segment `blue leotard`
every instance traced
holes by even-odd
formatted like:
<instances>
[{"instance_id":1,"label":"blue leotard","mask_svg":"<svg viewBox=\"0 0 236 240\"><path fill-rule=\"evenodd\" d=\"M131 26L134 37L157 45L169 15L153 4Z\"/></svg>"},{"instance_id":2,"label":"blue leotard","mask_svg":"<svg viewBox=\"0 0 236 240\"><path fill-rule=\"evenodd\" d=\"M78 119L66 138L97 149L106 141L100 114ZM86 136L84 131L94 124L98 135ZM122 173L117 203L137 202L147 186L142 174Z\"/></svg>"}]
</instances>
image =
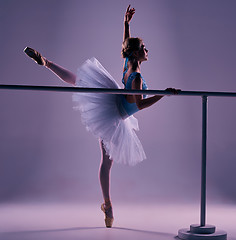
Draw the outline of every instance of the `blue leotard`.
<instances>
[{"instance_id":1,"label":"blue leotard","mask_svg":"<svg viewBox=\"0 0 236 240\"><path fill-rule=\"evenodd\" d=\"M139 73L137 72L132 72L129 76L125 85L124 77L128 70L128 66L127 64L129 59L127 58L126 58L123 75L122 82L124 85L124 89L132 90L132 82ZM138 107L137 107L136 103L129 103L126 99L124 95L122 95L122 99L121 102L123 107L125 111L129 116L134 114L135 112L139 111ZM147 85L144 79L140 73L140 76L142 80L142 89L144 90L148 89ZM143 94L143 98L145 98L148 96L144 95Z\"/></svg>"}]
</instances>

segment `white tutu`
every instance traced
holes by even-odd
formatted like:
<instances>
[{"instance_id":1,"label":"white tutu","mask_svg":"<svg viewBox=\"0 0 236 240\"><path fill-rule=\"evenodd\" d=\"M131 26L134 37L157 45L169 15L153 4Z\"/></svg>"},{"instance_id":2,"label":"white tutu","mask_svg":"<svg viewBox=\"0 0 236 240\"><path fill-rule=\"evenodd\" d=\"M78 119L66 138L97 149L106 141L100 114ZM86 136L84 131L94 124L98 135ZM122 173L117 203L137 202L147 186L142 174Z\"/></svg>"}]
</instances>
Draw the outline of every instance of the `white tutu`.
<instances>
[{"instance_id":1,"label":"white tutu","mask_svg":"<svg viewBox=\"0 0 236 240\"><path fill-rule=\"evenodd\" d=\"M122 117L119 101L121 95L97 93L73 93L73 100L76 106L73 108L80 110L82 121L85 125L88 131L92 132L95 136L103 141L107 153L114 162L134 165L146 158L142 145L135 132L139 130L138 125L138 120L133 116ZM78 69L76 86L80 87L97 88L113 88L118 89L120 87L112 77L99 62L96 58L93 58L88 60Z\"/></svg>"}]
</instances>

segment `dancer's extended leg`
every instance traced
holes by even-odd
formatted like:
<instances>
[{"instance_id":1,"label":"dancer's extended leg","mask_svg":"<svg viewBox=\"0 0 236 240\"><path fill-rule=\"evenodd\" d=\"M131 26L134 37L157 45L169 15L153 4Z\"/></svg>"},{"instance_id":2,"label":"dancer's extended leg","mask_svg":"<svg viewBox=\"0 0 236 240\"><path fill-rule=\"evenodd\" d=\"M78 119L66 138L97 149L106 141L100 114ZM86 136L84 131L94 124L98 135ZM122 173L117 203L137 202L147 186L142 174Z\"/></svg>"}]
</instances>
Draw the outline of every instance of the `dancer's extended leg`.
<instances>
[{"instance_id":1,"label":"dancer's extended leg","mask_svg":"<svg viewBox=\"0 0 236 240\"><path fill-rule=\"evenodd\" d=\"M113 218L113 214L110 196L110 171L112 166L113 160L110 160L105 150L103 143L101 141L101 146L102 156L101 163L99 171L99 177L103 195L104 200L104 204L102 205L102 209L105 213L106 218L105 219L106 225L107 227L111 227L112 226Z\"/></svg>"},{"instance_id":2,"label":"dancer's extended leg","mask_svg":"<svg viewBox=\"0 0 236 240\"><path fill-rule=\"evenodd\" d=\"M68 70L50 61L46 60L46 64L45 66L49 69L61 79L66 82L70 84L75 85L76 81L76 75L71 72Z\"/></svg>"},{"instance_id":3,"label":"dancer's extended leg","mask_svg":"<svg viewBox=\"0 0 236 240\"><path fill-rule=\"evenodd\" d=\"M40 65L47 67L49 69L55 74L62 80L70 84L75 85L76 81L76 75L71 72L68 70L48 60L40 54L40 53L33 49L28 47L27 46L24 50L25 53L36 62Z\"/></svg>"}]
</instances>

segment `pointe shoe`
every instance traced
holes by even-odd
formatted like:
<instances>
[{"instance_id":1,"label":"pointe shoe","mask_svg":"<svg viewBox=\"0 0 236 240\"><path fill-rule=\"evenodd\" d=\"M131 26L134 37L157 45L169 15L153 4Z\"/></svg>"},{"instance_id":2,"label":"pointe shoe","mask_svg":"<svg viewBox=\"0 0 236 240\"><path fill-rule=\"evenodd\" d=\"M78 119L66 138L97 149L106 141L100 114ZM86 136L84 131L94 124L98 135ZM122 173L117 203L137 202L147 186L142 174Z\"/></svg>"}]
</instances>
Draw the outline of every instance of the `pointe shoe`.
<instances>
[{"instance_id":1,"label":"pointe shoe","mask_svg":"<svg viewBox=\"0 0 236 240\"><path fill-rule=\"evenodd\" d=\"M26 47L24 50L25 53L37 63L40 65L45 66L46 66L46 59L43 57L42 56L40 53L33 49L29 47Z\"/></svg>"},{"instance_id":2,"label":"pointe shoe","mask_svg":"<svg viewBox=\"0 0 236 240\"><path fill-rule=\"evenodd\" d=\"M105 224L107 228L111 228L113 223L114 219L113 217L108 217L107 212L110 210L111 206L106 209L105 210L105 206L104 202L101 206L101 210L104 212L105 216Z\"/></svg>"}]
</instances>

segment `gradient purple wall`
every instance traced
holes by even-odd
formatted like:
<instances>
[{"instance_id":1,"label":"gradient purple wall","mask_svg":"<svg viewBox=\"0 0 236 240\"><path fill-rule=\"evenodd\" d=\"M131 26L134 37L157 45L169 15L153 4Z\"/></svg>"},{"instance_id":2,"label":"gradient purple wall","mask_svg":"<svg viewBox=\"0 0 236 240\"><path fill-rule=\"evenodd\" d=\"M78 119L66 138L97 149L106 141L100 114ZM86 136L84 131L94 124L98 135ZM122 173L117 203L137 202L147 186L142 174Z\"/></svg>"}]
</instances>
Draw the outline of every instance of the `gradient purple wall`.
<instances>
[{"instance_id":1,"label":"gradient purple wall","mask_svg":"<svg viewBox=\"0 0 236 240\"><path fill-rule=\"evenodd\" d=\"M23 84L68 86L60 81L46 69L37 65L24 55L23 50L26 45L38 50L49 59L75 72L77 68L88 58L95 56L118 82L121 78L123 63L120 54L123 30L123 17L126 7L130 2L137 10L131 25L131 35L143 37L149 52L149 61L143 64L143 74L151 89L164 89L168 87L175 87L183 90L236 91L236 46L236 17L235 12L236 2L232 0L207 0L189 1L185 0L111 1L80 1L50 0L34 1L0 0L0 23L1 35L0 39L1 57L0 62L1 84ZM59 93L0 90L0 154L1 158L0 179L0 201L31 200L47 201L51 200L100 201L101 197L97 174L100 158L98 142L81 124L79 113L72 110L71 94ZM115 164L112 171L112 196L115 201L135 200L140 201L199 201L200 182L201 134L201 97L165 97L154 106L136 114L140 125L139 136L144 146L148 159L134 168ZM209 98L208 158L208 199L216 201L236 202L235 180L236 152L236 98Z\"/></svg>"}]
</instances>

